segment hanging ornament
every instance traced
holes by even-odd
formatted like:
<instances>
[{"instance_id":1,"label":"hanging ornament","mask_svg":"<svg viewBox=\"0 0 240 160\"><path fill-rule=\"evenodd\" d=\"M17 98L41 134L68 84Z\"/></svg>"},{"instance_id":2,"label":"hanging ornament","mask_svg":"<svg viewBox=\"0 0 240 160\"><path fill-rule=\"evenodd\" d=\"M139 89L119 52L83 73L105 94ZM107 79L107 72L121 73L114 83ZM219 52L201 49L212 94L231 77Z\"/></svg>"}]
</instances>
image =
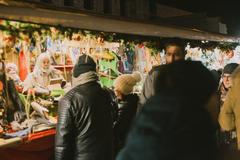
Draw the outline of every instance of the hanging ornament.
<instances>
[{"instance_id":1,"label":"hanging ornament","mask_svg":"<svg viewBox=\"0 0 240 160\"><path fill-rule=\"evenodd\" d=\"M15 42L15 37L13 35L6 33L8 34L4 34L3 42L5 47L10 48L12 48L14 46Z\"/></svg>"},{"instance_id":2,"label":"hanging ornament","mask_svg":"<svg viewBox=\"0 0 240 160\"><path fill-rule=\"evenodd\" d=\"M24 81L27 76L28 72L27 65L27 60L25 55L23 51L24 50L20 51L19 56L19 76L22 82L23 81Z\"/></svg>"},{"instance_id":3,"label":"hanging ornament","mask_svg":"<svg viewBox=\"0 0 240 160\"><path fill-rule=\"evenodd\" d=\"M230 60L234 55L234 51L230 49L226 51L226 55Z\"/></svg>"},{"instance_id":4,"label":"hanging ornament","mask_svg":"<svg viewBox=\"0 0 240 160\"><path fill-rule=\"evenodd\" d=\"M4 25L5 21L6 20L0 19L0 25Z\"/></svg>"},{"instance_id":5,"label":"hanging ornament","mask_svg":"<svg viewBox=\"0 0 240 160\"><path fill-rule=\"evenodd\" d=\"M143 48L144 46L144 44L142 43L140 44L138 44L139 49L140 48Z\"/></svg>"},{"instance_id":6,"label":"hanging ornament","mask_svg":"<svg viewBox=\"0 0 240 160\"><path fill-rule=\"evenodd\" d=\"M4 91L3 90L3 84L1 80L0 82L0 92Z\"/></svg>"},{"instance_id":7,"label":"hanging ornament","mask_svg":"<svg viewBox=\"0 0 240 160\"><path fill-rule=\"evenodd\" d=\"M80 33L73 33L72 36L72 40L78 41L82 40L82 36L83 37Z\"/></svg>"}]
</instances>

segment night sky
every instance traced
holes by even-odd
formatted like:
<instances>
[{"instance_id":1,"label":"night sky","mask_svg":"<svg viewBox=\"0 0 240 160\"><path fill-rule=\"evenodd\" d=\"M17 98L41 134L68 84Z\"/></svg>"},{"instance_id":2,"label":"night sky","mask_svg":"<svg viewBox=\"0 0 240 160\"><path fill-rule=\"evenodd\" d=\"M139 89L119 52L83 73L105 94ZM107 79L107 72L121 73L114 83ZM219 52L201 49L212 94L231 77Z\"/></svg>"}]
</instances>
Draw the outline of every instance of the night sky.
<instances>
[{"instance_id":1,"label":"night sky","mask_svg":"<svg viewBox=\"0 0 240 160\"><path fill-rule=\"evenodd\" d=\"M226 24L228 29L228 33L232 35L240 35L240 1L234 0L158 0L158 3L164 4L175 7L181 9L187 10L193 12L208 13L206 14L210 17L221 17L221 21Z\"/></svg>"}]
</instances>

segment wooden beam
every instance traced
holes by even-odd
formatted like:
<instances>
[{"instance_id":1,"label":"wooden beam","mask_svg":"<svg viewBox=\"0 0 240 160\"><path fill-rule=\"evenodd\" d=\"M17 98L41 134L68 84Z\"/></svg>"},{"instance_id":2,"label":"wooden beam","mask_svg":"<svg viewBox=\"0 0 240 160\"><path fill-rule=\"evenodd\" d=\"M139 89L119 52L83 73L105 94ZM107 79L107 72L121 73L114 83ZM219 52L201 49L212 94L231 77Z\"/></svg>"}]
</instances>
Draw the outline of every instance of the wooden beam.
<instances>
[{"instance_id":1,"label":"wooden beam","mask_svg":"<svg viewBox=\"0 0 240 160\"><path fill-rule=\"evenodd\" d=\"M5 3L0 3L0 18L5 19L16 20L20 21L36 23L52 25L61 25L65 27L72 27L76 28L94 30L108 32L122 33L129 34L146 36L167 37L176 37L188 39L203 40L225 42L240 42L240 37L234 37L221 34L206 32L194 29L164 25L160 25L155 23L143 21L139 21L114 17L99 15L90 14L79 11L54 10L46 8L39 8L34 5L23 5L23 3L9 3L8 4L6 0Z\"/></svg>"}]
</instances>

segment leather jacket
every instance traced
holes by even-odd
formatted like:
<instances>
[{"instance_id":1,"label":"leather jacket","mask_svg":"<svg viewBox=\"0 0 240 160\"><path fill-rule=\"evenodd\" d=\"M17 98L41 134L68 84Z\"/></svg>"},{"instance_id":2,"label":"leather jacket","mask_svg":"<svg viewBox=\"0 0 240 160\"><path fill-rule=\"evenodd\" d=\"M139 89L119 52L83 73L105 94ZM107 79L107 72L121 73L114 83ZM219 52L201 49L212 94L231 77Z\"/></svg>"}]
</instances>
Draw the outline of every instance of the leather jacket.
<instances>
[{"instance_id":1,"label":"leather jacket","mask_svg":"<svg viewBox=\"0 0 240 160\"><path fill-rule=\"evenodd\" d=\"M77 160L112 160L112 120L110 110L110 105L107 96L107 92L102 89L100 85L96 82L88 82L88 83L76 86L67 93L59 102L57 131L55 139L55 160L63 160L65 159L70 160L72 159Z\"/></svg>"}]
</instances>

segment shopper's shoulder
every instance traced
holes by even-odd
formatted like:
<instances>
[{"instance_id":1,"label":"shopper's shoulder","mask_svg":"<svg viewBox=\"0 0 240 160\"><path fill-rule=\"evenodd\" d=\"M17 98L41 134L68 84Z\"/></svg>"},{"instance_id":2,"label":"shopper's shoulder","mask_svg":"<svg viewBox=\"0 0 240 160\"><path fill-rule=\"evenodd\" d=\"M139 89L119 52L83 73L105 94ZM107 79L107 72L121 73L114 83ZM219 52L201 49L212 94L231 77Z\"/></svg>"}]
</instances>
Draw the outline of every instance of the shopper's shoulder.
<instances>
[{"instance_id":1,"label":"shopper's shoulder","mask_svg":"<svg viewBox=\"0 0 240 160\"><path fill-rule=\"evenodd\" d=\"M135 101L139 101L139 95L135 93L133 93L132 95L131 93L131 98Z\"/></svg>"},{"instance_id":2,"label":"shopper's shoulder","mask_svg":"<svg viewBox=\"0 0 240 160\"><path fill-rule=\"evenodd\" d=\"M59 104L61 106L67 107L74 106L79 106L81 104L85 103L86 99L85 101L85 97L84 94L80 93L81 92L77 92L73 90L72 90L67 93L60 99Z\"/></svg>"},{"instance_id":3,"label":"shopper's shoulder","mask_svg":"<svg viewBox=\"0 0 240 160\"><path fill-rule=\"evenodd\" d=\"M157 65L159 66L155 66L150 70L149 75L154 74L156 72L157 72L161 71L164 67L164 65Z\"/></svg>"},{"instance_id":4,"label":"shopper's shoulder","mask_svg":"<svg viewBox=\"0 0 240 160\"><path fill-rule=\"evenodd\" d=\"M138 94L134 93L133 93L131 94L130 94L124 97L125 100L128 101L133 101L134 102L139 101L139 97Z\"/></svg>"},{"instance_id":5,"label":"shopper's shoulder","mask_svg":"<svg viewBox=\"0 0 240 160\"><path fill-rule=\"evenodd\" d=\"M75 87L73 88L66 93L62 99L65 100L69 100L70 101L82 96L83 94L83 92L81 92L79 87Z\"/></svg>"},{"instance_id":6,"label":"shopper's shoulder","mask_svg":"<svg viewBox=\"0 0 240 160\"><path fill-rule=\"evenodd\" d=\"M143 108L144 108L148 111L147 112L151 111L156 112L171 112L177 108L181 105L182 105L182 101L180 96L178 97L170 93L168 94L158 94L154 96L149 99L148 99Z\"/></svg>"}]
</instances>

